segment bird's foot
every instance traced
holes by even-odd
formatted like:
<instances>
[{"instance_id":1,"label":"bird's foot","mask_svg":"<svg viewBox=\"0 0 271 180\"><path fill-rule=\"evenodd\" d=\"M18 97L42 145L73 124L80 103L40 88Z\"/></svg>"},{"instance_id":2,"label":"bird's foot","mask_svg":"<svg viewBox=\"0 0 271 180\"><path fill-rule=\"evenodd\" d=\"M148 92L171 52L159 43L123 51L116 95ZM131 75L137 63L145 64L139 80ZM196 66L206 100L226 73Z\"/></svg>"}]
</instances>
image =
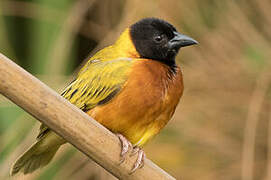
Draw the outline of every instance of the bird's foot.
<instances>
[{"instance_id":1,"label":"bird's foot","mask_svg":"<svg viewBox=\"0 0 271 180\"><path fill-rule=\"evenodd\" d=\"M138 169L142 168L144 165L144 161L146 156L144 151L140 148L136 146L133 149L133 150L130 156L132 156L136 154L138 154L137 159L130 173L131 174L133 173Z\"/></svg>"},{"instance_id":2,"label":"bird's foot","mask_svg":"<svg viewBox=\"0 0 271 180\"><path fill-rule=\"evenodd\" d=\"M121 157L120 164L122 164L125 160L125 159L130 147L132 148L133 147L130 141L126 139L123 135L119 134L116 134L116 135L119 139L121 143L121 151L120 155Z\"/></svg>"},{"instance_id":3,"label":"bird's foot","mask_svg":"<svg viewBox=\"0 0 271 180\"><path fill-rule=\"evenodd\" d=\"M133 148L131 153L130 156L135 156L133 155L138 154L137 159L130 173L130 174L134 173L137 169L142 168L144 165L145 154L143 150L140 148L136 146L134 148L130 141L126 139L123 135L119 134L116 134L116 135L119 139L121 143L121 151L120 155L121 157L120 164L121 164L125 161L127 153L128 153L130 148Z\"/></svg>"}]
</instances>

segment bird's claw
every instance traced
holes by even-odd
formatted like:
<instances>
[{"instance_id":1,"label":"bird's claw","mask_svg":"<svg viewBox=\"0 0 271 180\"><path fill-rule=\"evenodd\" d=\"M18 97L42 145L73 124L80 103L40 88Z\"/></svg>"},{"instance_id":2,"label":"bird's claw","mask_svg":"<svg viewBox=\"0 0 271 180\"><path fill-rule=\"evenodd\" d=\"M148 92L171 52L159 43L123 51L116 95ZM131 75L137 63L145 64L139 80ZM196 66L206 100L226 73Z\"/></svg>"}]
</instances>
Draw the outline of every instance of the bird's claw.
<instances>
[{"instance_id":1,"label":"bird's claw","mask_svg":"<svg viewBox=\"0 0 271 180\"><path fill-rule=\"evenodd\" d=\"M120 164L122 164L125 160L126 154L128 153L129 149L129 147L133 147L131 143L129 143L131 142L127 140L124 136L120 134L116 134L119 139L121 143L121 151L120 155L121 157Z\"/></svg>"},{"instance_id":2,"label":"bird's claw","mask_svg":"<svg viewBox=\"0 0 271 180\"><path fill-rule=\"evenodd\" d=\"M137 146L135 151L134 154L138 153L138 156L133 168L130 173L131 174L133 173L138 169L142 168L144 165L145 154L143 150L138 147Z\"/></svg>"},{"instance_id":3,"label":"bird's claw","mask_svg":"<svg viewBox=\"0 0 271 180\"><path fill-rule=\"evenodd\" d=\"M144 165L145 154L143 150L140 148L136 146L134 148L130 141L127 140L124 136L120 134L116 134L116 135L119 139L121 143L121 152L120 154L121 158L120 163L121 164L125 161L127 153L129 152L129 148L132 148L132 153L131 151L130 157L136 155L134 154L138 154L137 160L136 161L130 173L130 174L134 173L137 169L142 168Z\"/></svg>"}]
</instances>

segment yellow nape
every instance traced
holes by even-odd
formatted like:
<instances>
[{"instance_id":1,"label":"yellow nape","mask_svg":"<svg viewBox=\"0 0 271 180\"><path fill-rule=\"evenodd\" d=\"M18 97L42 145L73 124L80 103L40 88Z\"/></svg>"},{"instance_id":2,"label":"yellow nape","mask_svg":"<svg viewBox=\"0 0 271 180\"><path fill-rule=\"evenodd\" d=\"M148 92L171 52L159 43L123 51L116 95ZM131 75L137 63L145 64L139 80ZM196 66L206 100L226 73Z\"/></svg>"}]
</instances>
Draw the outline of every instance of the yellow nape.
<instances>
[{"instance_id":1,"label":"yellow nape","mask_svg":"<svg viewBox=\"0 0 271 180\"><path fill-rule=\"evenodd\" d=\"M109 61L113 59L120 58L139 58L140 56L135 47L132 41L129 28L127 28L120 36L116 42L112 45L105 48L96 53L93 57L90 58L90 61L95 60Z\"/></svg>"}]
</instances>

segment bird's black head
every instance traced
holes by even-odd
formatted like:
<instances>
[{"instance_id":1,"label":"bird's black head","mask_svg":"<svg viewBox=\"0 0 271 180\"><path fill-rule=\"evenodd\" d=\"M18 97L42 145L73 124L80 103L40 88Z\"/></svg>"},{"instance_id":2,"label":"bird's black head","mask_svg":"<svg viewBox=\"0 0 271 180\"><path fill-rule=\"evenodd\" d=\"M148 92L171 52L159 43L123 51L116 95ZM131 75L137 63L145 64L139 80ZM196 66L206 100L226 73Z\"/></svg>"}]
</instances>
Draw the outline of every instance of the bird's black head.
<instances>
[{"instance_id":1,"label":"bird's black head","mask_svg":"<svg viewBox=\"0 0 271 180\"><path fill-rule=\"evenodd\" d=\"M187 36L178 33L175 27L167 22L163 20L155 18L146 18L141 20L134 24L130 27L131 37L137 51L143 59L144 58L151 59L160 61L171 66L171 65L175 65L175 57L181 47L189 46L197 43L197 41Z\"/></svg>"}]
</instances>

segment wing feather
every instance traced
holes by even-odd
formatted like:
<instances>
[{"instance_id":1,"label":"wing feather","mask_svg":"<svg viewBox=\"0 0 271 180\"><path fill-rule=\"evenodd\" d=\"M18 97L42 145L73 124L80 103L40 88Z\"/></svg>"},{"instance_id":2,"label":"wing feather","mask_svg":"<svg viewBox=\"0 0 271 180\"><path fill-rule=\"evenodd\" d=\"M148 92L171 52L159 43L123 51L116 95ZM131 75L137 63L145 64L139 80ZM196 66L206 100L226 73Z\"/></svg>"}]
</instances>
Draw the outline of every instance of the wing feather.
<instances>
[{"instance_id":1,"label":"wing feather","mask_svg":"<svg viewBox=\"0 0 271 180\"><path fill-rule=\"evenodd\" d=\"M133 61L129 58L122 58L109 61L91 61L87 63L79 73L76 79L65 89L61 95L79 108L85 111L89 110L97 106L102 105L108 102L113 98L120 92L128 77L129 71ZM48 130L46 126L42 124L40 128L40 132L37 138L41 138Z\"/></svg>"}]
</instances>

